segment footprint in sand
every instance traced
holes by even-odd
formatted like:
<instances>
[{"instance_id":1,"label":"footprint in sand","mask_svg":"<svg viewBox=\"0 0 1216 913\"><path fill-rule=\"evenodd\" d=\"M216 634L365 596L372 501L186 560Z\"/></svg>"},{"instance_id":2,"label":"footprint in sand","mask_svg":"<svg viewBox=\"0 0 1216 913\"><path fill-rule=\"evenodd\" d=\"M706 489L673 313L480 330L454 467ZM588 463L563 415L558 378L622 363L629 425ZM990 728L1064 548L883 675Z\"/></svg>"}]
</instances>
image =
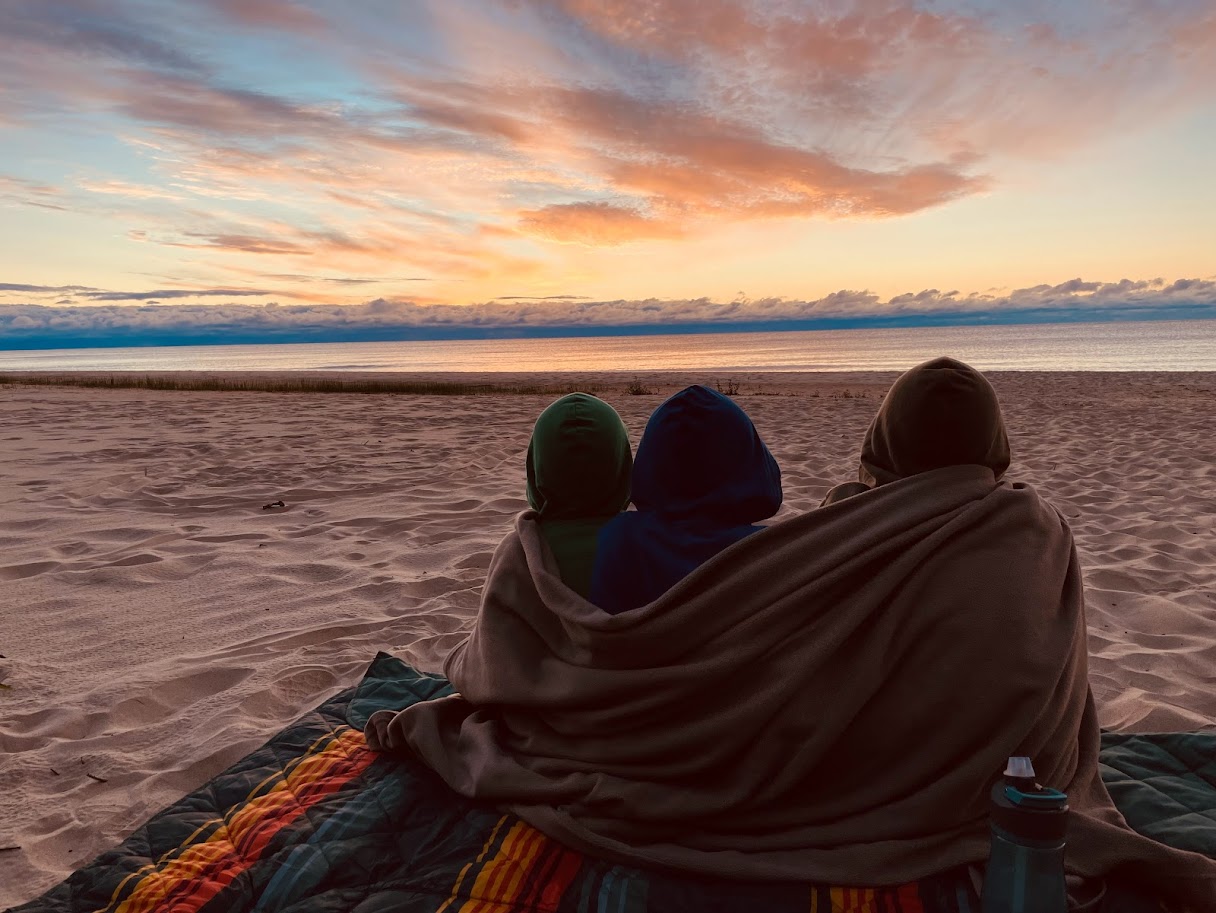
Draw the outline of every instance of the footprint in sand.
<instances>
[{"instance_id":1,"label":"footprint in sand","mask_svg":"<svg viewBox=\"0 0 1216 913\"><path fill-rule=\"evenodd\" d=\"M28 578L55 571L61 567L61 562L38 562L0 567L0 580L12 581Z\"/></svg>"},{"instance_id":2,"label":"footprint in sand","mask_svg":"<svg viewBox=\"0 0 1216 913\"><path fill-rule=\"evenodd\" d=\"M147 553L139 553L134 555L128 556L100 566L105 567L131 567L149 564L157 563L164 560L163 556Z\"/></svg>"},{"instance_id":3,"label":"footprint in sand","mask_svg":"<svg viewBox=\"0 0 1216 913\"><path fill-rule=\"evenodd\" d=\"M303 707L318 703L335 690L340 680L331 668L318 666L305 666L288 669L277 674L269 686L249 694L240 703L241 712L255 718L280 721L284 721L295 718Z\"/></svg>"},{"instance_id":4,"label":"footprint in sand","mask_svg":"<svg viewBox=\"0 0 1216 913\"><path fill-rule=\"evenodd\" d=\"M265 540L271 537L261 533L246 533L244 534L218 535L210 536L195 536L191 537L191 541L203 543L210 543L221 544L231 542L253 540Z\"/></svg>"},{"instance_id":5,"label":"footprint in sand","mask_svg":"<svg viewBox=\"0 0 1216 913\"><path fill-rule=\"evenodd\" d=\"M93 546L86 542L82 541L74 541L55 547L54 552L64 557L76 557L87 553L92 550Z\"/></svg>"}]
</instances>

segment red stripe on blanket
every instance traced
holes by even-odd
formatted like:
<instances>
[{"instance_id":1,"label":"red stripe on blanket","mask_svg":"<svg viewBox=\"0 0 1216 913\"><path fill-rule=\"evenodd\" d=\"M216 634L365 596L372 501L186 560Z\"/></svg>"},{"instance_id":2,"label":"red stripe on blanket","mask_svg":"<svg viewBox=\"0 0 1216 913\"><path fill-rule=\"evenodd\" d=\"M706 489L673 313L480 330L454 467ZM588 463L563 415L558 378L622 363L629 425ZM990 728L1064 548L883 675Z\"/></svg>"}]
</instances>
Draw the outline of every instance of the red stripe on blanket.
<instances>
[{"instance_id":1,"label":"red stripe on blanket","mask_svg":"<svg viewBox=\"0 0 1216 913\"><path fill-rule=\"evenodd\" d=\"M919 886L914 883L900 886L898 890L898 903L900 913L925 913L920 897Z\"/></svg>"}]
</instances>

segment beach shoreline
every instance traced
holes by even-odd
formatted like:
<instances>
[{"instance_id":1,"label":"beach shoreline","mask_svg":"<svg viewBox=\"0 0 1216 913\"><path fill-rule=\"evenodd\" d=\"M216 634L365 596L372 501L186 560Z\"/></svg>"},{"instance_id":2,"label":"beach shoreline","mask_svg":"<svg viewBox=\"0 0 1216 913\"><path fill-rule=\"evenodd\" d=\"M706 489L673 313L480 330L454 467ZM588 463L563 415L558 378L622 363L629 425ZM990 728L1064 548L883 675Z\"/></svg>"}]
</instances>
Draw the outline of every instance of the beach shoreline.
<instances>
[{"instance_id":1,"label":"beach shoreline","mask_svg":"<svg viewBox=\"0 0 1216 913\"><path fill-rule=\"evenodd\" d=\"M0 388L55 387L93 389L147 389L168 392L208 392L439 396L558 395L575 390L603 393L607 396L666 396L697 382L745 398L761 396L819 396L848 391L881 396L901 371L751 371L712 370L527 371L344 371L317 369L313 370L217 371L99 371L0 370ZM997 386L1015 391L1085 376L1102 390L1115 385L1142 392L1161 390L1163 386L1186 392L1211 390L1216 371L1053 371L1020 369L983 372Z\"/></svg>"},{"instance_id":2,"label":"beach shoreline","mask_svg":"<svg viewBox=\"0 0 1216 913\"><path fill-rule=\"evenodd\" d=\"M342 381L516 385L527 392L482 391L476 395L223 392L0 384L0 581L6 597L0 647L7 690L0 690L0 847L21 847L0 854L0 907L32 898L362 674L378 649L434 671L471 621L492 550L525 503L523 453L536 414L562 389L589 388L620 410L635 446L651 410L686 383L738 384L737 394L782 466L786 501L776 521L815 507L831 485L854 477L861 438L895 373L689 372L340 372ZM1216 728L1216 452L1216 372L989 372L1006 412L1014 456L1009 478L1032 484L1064 513L1074 530L1085 576L1093 684L1103 726L1141 731ZM283 381L334 377L334 372L150 372L157 376Z\"/></svg>"}]
</instances>

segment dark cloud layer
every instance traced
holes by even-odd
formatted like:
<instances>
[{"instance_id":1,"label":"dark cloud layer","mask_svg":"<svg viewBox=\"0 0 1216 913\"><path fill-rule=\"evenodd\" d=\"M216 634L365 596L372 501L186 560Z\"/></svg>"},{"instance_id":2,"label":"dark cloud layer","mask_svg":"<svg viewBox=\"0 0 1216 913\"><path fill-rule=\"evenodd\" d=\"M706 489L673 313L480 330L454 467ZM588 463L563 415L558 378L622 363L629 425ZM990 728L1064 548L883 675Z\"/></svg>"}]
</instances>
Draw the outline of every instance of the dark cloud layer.
<instances>
[{"instance_id":1,"label":"dark cloud layer","mask_svg":"<svg viewBox=\"0 0 1216 913\"><path fill-rule=\"evenodd\" d=\"M0 283L0 292L43 294L88 293L100 291L84 286L50 286L19 283Z\"/></svg>"},{"instance_id":2,"label":"dark cloud layer","mask_svg":"<svg viewBox=\"0 0 1216 913\"><path fill-rule=\"evenodd\" d=\"M175 342L274 341L323 339L460 338L482 335L576 335L606 331L669 332L714 329L797 328L896 325L900 326L1111 319L1216 318L1216 280L1088 282L1077 279L1062 284L1027 287L1004 294L970 295L929 290L882 300L868 292L840 291L816 300L765 299L716 302L709 299L586 301L563 297L553 300L507 300L474 305L429 305L380 299L354 306L251 304L86 306L0 305L0 349L63 345L170 344Z\"/></svg>"},{"instance_id":3,"label":"dark cloud layer","mask_svg":"<svg viewBox=\"0 0 1216 913\"><path fill-rule=\"evenodd\" d=\"M146 301L180 299L213 298L267 297L277 294L273 291L254 289L162 289L142 292L109 291L88 293L83 296L90 300L100 302Z\"/></svg>"}]
</instances>

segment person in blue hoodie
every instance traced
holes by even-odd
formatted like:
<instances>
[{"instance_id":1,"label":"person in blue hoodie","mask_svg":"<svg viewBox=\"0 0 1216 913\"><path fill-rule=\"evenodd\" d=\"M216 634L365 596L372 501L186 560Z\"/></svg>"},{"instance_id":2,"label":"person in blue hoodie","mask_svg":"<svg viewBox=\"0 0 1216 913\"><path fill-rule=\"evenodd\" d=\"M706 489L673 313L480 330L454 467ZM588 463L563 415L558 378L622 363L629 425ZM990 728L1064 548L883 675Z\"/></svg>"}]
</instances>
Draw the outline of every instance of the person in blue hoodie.
<instances>
[{"instance_id":1,"label":"person in blue hoodie","mask_svg":"<svg viewBox=\"0 0 1216 913\"><path fill-rule=\"evenodd\" d=\"M730 398L697 384L672 396L653 413L646 427L634 461L631 499L637 510L617 515L601 529L589 600L612 615L649 604L705 562L733 544L763 528L755 524L774 515L782 504L781 471L746 413Z\"/></svg>"}]
</instances>

